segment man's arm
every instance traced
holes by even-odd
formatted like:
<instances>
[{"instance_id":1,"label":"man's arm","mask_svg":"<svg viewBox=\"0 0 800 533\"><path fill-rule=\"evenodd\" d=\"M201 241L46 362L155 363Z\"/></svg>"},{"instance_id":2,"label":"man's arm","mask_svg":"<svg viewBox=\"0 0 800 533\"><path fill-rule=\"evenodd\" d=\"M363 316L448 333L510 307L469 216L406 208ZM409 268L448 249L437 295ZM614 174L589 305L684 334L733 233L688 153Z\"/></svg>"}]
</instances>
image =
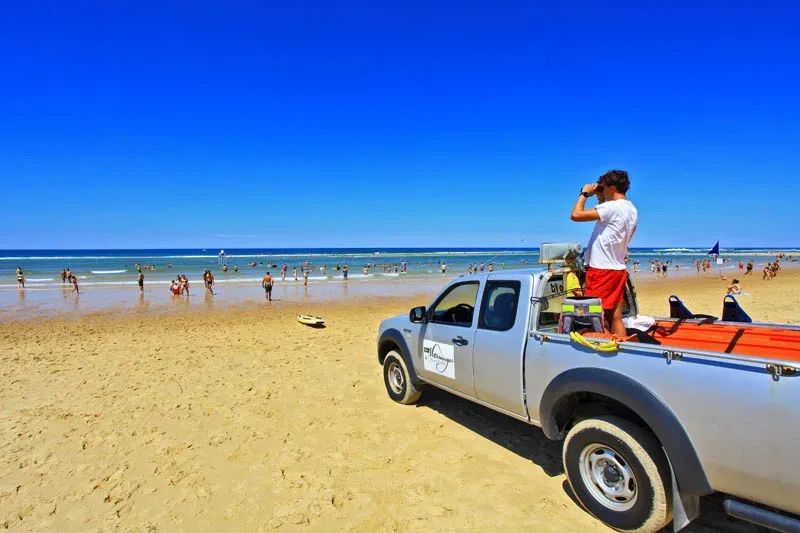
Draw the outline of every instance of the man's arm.
<instances>
[{"instance_id":1,"label":"man's arm","mask_svg":"<svg viewBox=\"0 0 800 533\"><path fill-rule=\"evenodd\" d=\"M600 219L598 211L594 208L587 210L585 208L587 197L582 194L580 194L574 206L570 217L572 221L580 222L595 221ZM586 192L590 197L594 194L598 184L589 184L584 186L581 192Z\"/></svg>"}]
</instances>

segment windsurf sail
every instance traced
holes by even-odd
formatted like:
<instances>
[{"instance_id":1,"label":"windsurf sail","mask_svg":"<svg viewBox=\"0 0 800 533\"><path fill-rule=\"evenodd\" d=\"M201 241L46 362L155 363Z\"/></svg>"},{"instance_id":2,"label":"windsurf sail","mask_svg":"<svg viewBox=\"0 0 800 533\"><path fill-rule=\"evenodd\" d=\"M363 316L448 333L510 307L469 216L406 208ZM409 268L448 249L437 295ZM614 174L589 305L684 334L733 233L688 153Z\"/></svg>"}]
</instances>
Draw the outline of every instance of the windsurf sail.
<instances>
[{"instance_id":1,"label":"windsurf sail","mask_svg":"<svg viewBox=\"0 0 800 533\"><path fill-rule=\"evenodd\" d=\"M719 241L717 241L715 245L713 247L707 254L708 255L719 255Z\"/></svg>"}]
</instances>

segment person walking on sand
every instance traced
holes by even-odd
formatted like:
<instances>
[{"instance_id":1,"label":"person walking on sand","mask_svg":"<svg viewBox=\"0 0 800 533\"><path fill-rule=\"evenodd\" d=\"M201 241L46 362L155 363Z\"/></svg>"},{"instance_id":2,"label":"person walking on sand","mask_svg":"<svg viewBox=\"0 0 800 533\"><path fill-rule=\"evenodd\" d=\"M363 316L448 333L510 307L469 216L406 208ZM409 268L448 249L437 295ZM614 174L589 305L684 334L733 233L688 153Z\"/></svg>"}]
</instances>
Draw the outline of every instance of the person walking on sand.
<instances>
[{"instance_id":1,"label":"person walking on sand","mask_svg":"<svg viewBox=\"0 0 800 533\"><path fill-rule=\"evenodd\" d=\"M72 293L75 293L79 295L79 287L78 280L77 276L73 275L72 274L71 279L73 286Z\"/></svg>"},{"instance_id":2,"label":"person walking on sand","mask_svg":"<svg viewBox=\"0 0 800 533\"><path fill-rule=\"evenodd\" d=\"M139 287L139 292L143 292L144 281L144 277L143 273L140 269L138 272L137 282Z\"/></svg>"},{"instance_id":3,"label":"person walking on sand","mask_svg":"<svg viewBox=\"0 0 800 533\"><path fill-rule=\"evenodd\" d=\"M18 288L20 288L24 289L25 287L25 282L24 273L22 267L18 267L16 271L16 275L18 283Z\"/></svg>"},{"instance_id":4,"label":"person walking on sand","mask_svg":"<svg viewBox=\"0 0 800 533\"><path fill-rule=\"evenodd\" d=\"M272 301L271 296L273 285L273 278L268 270L262 280L262 286L265 292L265 297L268 301Z\"/></svg>"},{"instance_id":5,"label":"person walking on sand","mask_svg":"<svg viewBox=\"0 0 800 533\"><path fill-rule=\"evenodd\" d=\"M584 285L584 295L601 298L604 313L608 328L616 336L626 336L626 329L622 320L622 309L627 278L627 270L624 260L631 240L635 233L638 222L638 210L625 196L630 186L628 172L620 170L612 170L602 175L595 184L588 184L581 188L580 194L572 209L571 220L578 222L597 221L586 249L585 265L588 265ZM585 205L588 198L597 195L598 204L595 208L587 209Z\"/></svg>"},{"instance_id":6,"label":"person walking on sand","mask_svg":"<svg viewBox=\"0 0 800 533\"><path fill-rule=\"evenodd\" d=\"M755 261L751 260L747 263L746 270L746 271L744 275L751 275L753 270L754 262Z\"/></svg>"}]
</instances>

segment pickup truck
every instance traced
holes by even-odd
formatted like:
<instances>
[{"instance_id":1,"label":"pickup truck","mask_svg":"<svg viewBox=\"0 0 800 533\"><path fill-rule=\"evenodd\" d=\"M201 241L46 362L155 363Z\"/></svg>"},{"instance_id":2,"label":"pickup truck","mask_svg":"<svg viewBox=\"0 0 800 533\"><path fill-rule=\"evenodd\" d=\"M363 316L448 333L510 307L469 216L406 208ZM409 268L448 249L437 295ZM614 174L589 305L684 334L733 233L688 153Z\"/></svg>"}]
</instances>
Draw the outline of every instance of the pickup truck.
<instances>
[{"instance_id":1,"label":"pickup truck","mask_svg":"<svg viewBox=\"0 0 800 533\"><path fill-rule=\"evenodd\" d=\"M676 532L699 515L700 497L715 492L723 493L725 511L732 516L782 531L800 531L800 334L800 326L687 319L658 318L654 343L622 340L615 351L596 350L558 331L563 298L565 266L464 275L451 281L430 304L381 322L376 350L389 397L400 404L414 404L427 386L437 387L540 428L549 439L563 440L563 467L574 494L587 512L616 530L642 533L659 531L671 522ZM624 301L624 317L637 317L638 306L633 285L629 280Z\"/></svg>"}]
</instances>

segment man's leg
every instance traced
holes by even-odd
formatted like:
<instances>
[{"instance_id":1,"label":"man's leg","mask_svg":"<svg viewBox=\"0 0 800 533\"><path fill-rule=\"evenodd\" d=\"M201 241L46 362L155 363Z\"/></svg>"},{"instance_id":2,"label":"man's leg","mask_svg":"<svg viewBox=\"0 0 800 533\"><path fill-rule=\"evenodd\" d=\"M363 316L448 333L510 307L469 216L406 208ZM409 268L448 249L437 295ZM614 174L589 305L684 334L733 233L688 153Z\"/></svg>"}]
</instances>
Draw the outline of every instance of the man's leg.
<instances>
[{"instance_id":1,"label":"man's leg","mask_svg":"<svg viewBox=\"0 0 800 533\"><path fill-rule=\"evenodd\" d=\"M621 300L614 309L610 309L604 310L605 318L610 331L619 337L623 337L627 335L626 329L624 325L622 313L623 301Z\"/></svg>"}]
</instances>

